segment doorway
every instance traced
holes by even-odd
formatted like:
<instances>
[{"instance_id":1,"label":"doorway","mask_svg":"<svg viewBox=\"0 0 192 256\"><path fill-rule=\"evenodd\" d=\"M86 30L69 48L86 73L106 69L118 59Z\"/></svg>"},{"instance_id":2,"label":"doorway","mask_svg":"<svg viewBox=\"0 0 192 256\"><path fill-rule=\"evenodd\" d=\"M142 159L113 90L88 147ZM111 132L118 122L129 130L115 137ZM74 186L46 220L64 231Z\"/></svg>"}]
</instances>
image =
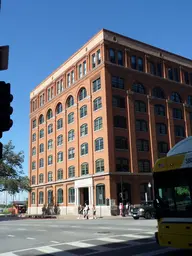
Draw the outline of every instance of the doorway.
<instances>
[{"instance_id":1,"label":"doorway","mask_svg":"<svg viewBox=\"0 0 192 256\"><path fill-rule=\"evenodd\" d=\"M85 205L86 204L84 203L89 204L89 191L88 187L83 187L85 188L80 188L81 200L81 205Z\"/></svg>"}]
</instances>

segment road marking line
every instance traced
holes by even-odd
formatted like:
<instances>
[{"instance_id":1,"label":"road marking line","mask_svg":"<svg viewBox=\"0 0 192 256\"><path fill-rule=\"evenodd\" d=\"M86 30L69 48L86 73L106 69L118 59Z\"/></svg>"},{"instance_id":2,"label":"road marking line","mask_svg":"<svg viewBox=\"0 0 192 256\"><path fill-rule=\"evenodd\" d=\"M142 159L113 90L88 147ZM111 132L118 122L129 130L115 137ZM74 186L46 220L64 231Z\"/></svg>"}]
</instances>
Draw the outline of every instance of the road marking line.
<instances>
[{"instance_id":1,"label":"road marking line","mask_svg":"<svg viewBox=\"0 0 192 256\"><path fill-rule=\"evenodd\" d=\"M125 242L125 240L122 240L108 237L104 237L102 238L98 238L96 239L101 241L115 243L121 242Z\"/></svg>"},{"instance_id":2,"label":"road marking line","mask_svg":"<svg viewBox=\"0 0 192 256\"><path fill-rule=\"evenodd\" d=\"M15 237L15 235L8 235L8 237Z\"/></svg>"},{"instance_id":3,"label":"road marking line","mask_svg":"<svg viewBox=\"0 0 192 256\"><path fill-rule=\"evenodd\" d=\"M17 255L11 252L7 252L9 253L4 253L0 254L0 256L17 256Z\"/></svg>"},{"instance_id":4,"label":"road marking line","mask_svg":"<svg viewBox=\"0 0 192 256\"><path fill-rule=\"evenodd\" d=\"M158 255L169 252L174 251L179 251L179 249L171 248L165 248L163 249L157 250L150 252L138 254L132 255L135 256L153 256Z\"/></svg>"},{"instance_id":5,"label":"road marking line","mask_svg":"<svg viewBox=\"0 0 192 256\"><path fill-rule=\"evenodd\" d=\"M154 238L148 235L144 235L130 234L126 234L124 235L119 235L121 236L131 238L136 238L140 239L145 238Z\"/></svg>"},{"instance_id":6,"label":"road marking line","mask_svg":"<svg viewBox=\"0 0 192 256\"><path fill-rule=\"evenodd\" d=\"M45 247L41 247L37 248L37 250L42 252L45 253L51 254L52 253L61 252L62 250L48 246L43 246Z\"/></svg>"},{"instance_id":7,"label":"road marking line","mask_svg":"<svg viewBox=\"0 0 192 256\"><path fill-rule=\"evenodd\" d=\"M143 233L154 235L155 233L156 232L151 232L147 231L149 232L145 232Z\"/></svg>"},{"instance_id":8,"label":"road marking line","mask_svg":"<svg viewBox=\"0 0 192 256\"><path fill-rule=\"evenodd\" d=\"M29 240L34 240L36 238L29 237L25 238Z\"/></svg>"},{"instance_id":9,"label":"road marking line","mask_svg":"<svg viewBox=\"0 0 192 256\"><path fill-rule=\"evenodd\" d=\"M58 244L60 242L54 241L49 241L52 243Z\"/></svg>"},{"instance_id":10,"label":"road marking line","mask_svg":"<svg viewBox=\"0 0 192 256\"><path fill-rule=\"evenodd\" d=\"M24 228L17 228L17 230L22 231L27 230Z\"/></svg>"},{"instance_id":11,"label":"road marking line","mask_svg":"<svg viewBox=\"0 0 192 256\"><path fill-rule=\"evenodd\" d=\"M71 242L66 244L71 245L75 247L84 248L94 247L94 245L82 242L77 242L79 241L75 242Z\"/></svg>"}]
</instances>

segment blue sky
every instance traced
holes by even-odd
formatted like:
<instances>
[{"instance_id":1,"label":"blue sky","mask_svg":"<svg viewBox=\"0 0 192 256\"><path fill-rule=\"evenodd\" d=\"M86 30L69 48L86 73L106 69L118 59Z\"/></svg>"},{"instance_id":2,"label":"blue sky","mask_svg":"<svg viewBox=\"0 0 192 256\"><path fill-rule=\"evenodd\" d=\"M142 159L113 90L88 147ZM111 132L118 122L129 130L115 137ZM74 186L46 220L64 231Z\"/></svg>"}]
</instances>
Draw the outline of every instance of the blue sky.
<instances>
[{"instance_id":1,"label":"blue sky","mask_svg":"<svg viewBox=\"0 0 192 256\"><path fill-rule=\"evenodd\" d=\"M192 40L191 25L191 20L192 0L186 0L181 1L165 0L158 1L146 0L121 0L117 1L113 0L99 0L95 1L85 0L78 1L56 0L2 0L2 9L0 15L0 45L10 44L9 70L0 72L0 79L11 83L14 97L13 105L14 111L13 118L14 124L11 130L3 135L3 144L12 139L17 151L24 150L25 154L24 171L28 173L28 164L29 118L29 92L51 73L55 69L95 34L102 28L108 29L165 49L187 57L192 58L191 44Z\"/></svg>"}]
</instances>

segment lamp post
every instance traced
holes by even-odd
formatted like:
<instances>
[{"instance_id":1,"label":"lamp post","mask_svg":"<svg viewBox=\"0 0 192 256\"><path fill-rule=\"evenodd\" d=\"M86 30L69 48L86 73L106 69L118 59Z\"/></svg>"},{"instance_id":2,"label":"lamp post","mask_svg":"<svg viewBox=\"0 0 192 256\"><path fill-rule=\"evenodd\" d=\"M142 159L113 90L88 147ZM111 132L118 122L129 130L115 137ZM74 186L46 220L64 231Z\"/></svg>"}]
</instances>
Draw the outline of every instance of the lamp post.
<instances>
[{"instance_id":1,"label":"lamp post","mask_svg":"<svg viewBox=\"0 0 192 256\"><path fill-rule=\"evenodd\" d=\"M151 201L151 186L152 186L150 182L148 183L149 193L149 198Z\"/></svg>"}]
</instances>

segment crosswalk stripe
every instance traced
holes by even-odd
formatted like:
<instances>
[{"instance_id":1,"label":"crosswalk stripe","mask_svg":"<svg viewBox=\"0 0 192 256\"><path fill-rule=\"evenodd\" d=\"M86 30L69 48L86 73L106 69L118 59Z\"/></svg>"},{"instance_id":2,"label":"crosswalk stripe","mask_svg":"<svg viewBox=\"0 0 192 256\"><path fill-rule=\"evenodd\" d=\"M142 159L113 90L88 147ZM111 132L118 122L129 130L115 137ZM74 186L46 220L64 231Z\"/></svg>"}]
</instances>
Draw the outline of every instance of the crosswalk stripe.
<instances>
[{"instance_id":1,"label":"crosswalk stripe","mask_svg":"<svg viewBox=\"0 0 192 256\"><path fill-rule=\"evenodd\" d=\"M147 238L153 238L149 235L144 235L130 234L126 234L121 236L124 236L122 237L132 238L136 238L140 239Z\"/></svg>"},{"instance_id":2,"label":"crosswalk stripe","mask_svg":"<svg viewBox=\"0 0 192 256\"><path fill-rule=\"evenodd\" d=\"M19 256L11 252L6 252L8 253L4 253L0 254L0 256Z\"/></svg>"},{"instance_id":3,"label":"crosswalk stripe","mask_svg":"<svg viewBox=\"0 0 192 256\"><path fill-rule=\"evenodd\" d=\"M71 242L66 244L71 245L75 247L84 248L89 248L95 246L93 245L88 243L80 242L76 241L78 242Z\"/></svg>"},{"instance_id":4,"label":"crosswalk stripe","mask_svg":"<svg viewBox=\"0 0 192 256\"><path fill-rule=\"evenodd\" d=\"M97 240L106 242L115 243L119 243L117 242L121 243L119 242L125 242L125 240L113 238L107 237L103 237L101 238L97 238Z\"/></svg>"},{"instance_id":5,"label":"crosswalk stripe","mask_svg":"<svg viewBox=\"0 0 192 256\"><path fill-rule=\"evenodd\" d=\"M42 252L45 253L51 254L52 253L61 252L62 250L48 246L43 246L45 247L41 247L37 248L37 250Z\"/></svg>"}]
</instances>

